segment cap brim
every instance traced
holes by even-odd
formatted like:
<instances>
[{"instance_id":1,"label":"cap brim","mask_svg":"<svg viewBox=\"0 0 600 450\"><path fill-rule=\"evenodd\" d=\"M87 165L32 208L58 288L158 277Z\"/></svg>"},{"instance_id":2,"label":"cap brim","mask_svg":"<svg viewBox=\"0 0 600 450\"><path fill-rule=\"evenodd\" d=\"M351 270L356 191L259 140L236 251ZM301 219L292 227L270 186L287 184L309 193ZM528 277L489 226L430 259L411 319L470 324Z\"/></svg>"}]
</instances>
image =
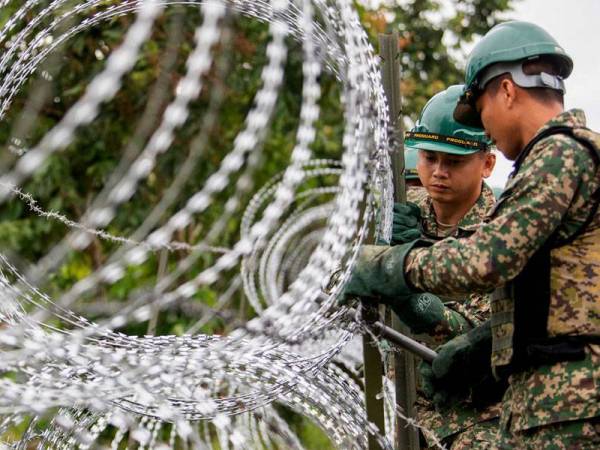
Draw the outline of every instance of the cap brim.
<instances>
[{"instance_id":1,"label":"cap brim","mask_svg":"<svg viewBox=\"0 0 600 450\"><path fill-rule=\"evenodd\" d=\"M473 105L467 102L461 98L458 101L456 106L454 110L453 117L456 121L464 125L477 128L483 129L483 125L481 121L480 116Z\"/></svg>"},{"instance_id":2,"label":"cap brim","mask_svg":"<svg viewBox=\"0 0 600 450\"><path fill-rule=\"evenodd\" d=\"M474 148L467 148L456 146L450 144L444 143L440 143L424 141L411 141L408 146L415 149L419 150L423 150L444 153L456 155L467 155L479 152L482 149Z\"/></svg>"}]
</instances>

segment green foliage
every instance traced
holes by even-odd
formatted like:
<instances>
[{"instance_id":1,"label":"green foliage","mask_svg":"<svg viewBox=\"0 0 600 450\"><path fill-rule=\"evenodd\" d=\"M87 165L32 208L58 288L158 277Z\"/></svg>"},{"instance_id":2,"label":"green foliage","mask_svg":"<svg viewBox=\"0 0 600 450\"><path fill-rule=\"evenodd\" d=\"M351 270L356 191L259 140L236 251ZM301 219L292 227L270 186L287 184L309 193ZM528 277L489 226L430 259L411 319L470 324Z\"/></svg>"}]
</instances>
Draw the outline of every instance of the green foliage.
<instances>
[{"instance_id":1,"label":"green foliage","mask_svg":"<svg viewBox=\"0 0 600 450\"><path fill-rule=\"evenodd\" d=\"M276 410L281 416L290 426L291 430L295 432L304 446L308 450L321 450L333 448L331 442L324 432L308 419L301 415L282 405L276 405Z\"/></svg>"},{"instance_id":2,"label":"green foliage","mask_svg":"<svg viewBox=\"0 0 600 450\"><path fill-rule=\"evenodd\" d=\"M377 33L397 31L400 39L402 75L402 85L404 114L414 120L428 99L435 94L450 85L464 82L463 68L457 57L465 57L464 52L460 50L478 35L482 35L501 20L501 14L511 9L512 0L463 0L450 2L443 0L413 0L402 2L384 2L382 6L374 10L360 8L361 18L376 48Z\"/></svg>"}]
</instances>

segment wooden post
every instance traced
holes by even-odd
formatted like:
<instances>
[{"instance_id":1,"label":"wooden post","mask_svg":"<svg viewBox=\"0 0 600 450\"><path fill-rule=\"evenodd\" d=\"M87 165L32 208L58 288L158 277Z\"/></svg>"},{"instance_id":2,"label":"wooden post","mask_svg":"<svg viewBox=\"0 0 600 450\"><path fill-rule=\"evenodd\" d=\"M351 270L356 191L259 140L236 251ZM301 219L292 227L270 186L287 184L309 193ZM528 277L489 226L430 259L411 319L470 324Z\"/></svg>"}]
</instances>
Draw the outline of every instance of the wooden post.
<instances>
[{"instance_id":1,"label":"wooden post","mask_svg":"<svg viewBox=\"0 0 600 450\"><path fill-rule=\"evenodd\" d=\"M381 71L384 90L388 101L391 130L391 160L394 184L394 202L406 202L406 189L404 173L404 140L402 120L401 87L401 76L399 60L400 54L398 46L398 33L389 34L379 34L380 54L382 61L382 67ZM403 349L400 353L396 353L394 360L396 396L396 404L407 417L414 417L414 403L416 399L416 357ZM397 449L405 450L419 450L419 438L417 430L413 427L407 425L403 419L397 418L396 425ZM408 329L401 324L396 315L392 313L392 328L403 334L408 334Z\"/></svg>"}]
</instances>

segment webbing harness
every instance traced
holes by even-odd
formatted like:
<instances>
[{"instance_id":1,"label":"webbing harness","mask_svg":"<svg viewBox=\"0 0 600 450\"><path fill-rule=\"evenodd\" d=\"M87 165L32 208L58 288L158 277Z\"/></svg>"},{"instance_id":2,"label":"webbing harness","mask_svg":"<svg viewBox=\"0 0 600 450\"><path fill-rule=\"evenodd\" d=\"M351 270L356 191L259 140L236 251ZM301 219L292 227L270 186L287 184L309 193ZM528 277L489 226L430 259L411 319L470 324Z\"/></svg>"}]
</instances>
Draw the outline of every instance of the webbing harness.
<instances>
[{"instance_id":1,"label":"webbing harness","mask_svg":"<svg viewBox=\"0 0 600 450\"><path fill-rule=\"evenodd\" d=\"M569 244L585 231L597 213L600 202L600 187L592 195L593 204L589 215L573 235L566 239L559 239L556 232L546 242L530 259L519 275L492 295L492 301L502 298L513 298L513 311L492 314L491 322L492 328L512 321L514 328L513 334L502 337L494 337L494 346L496 350L512 346L513 354L509 365L495 368L496 374L502 376L537 365L554 363L560 361L584 359L584 347L586 343L600 343L600 336L565 336L549 337L547 329L551 293L550 282L550 252L554 249ZM538 135L525 147L516 160L514 174L518 172L522 163L536 144L547 137L558 134L566 134L589 150L597 169L600 163L600 151L587 140L576 135L572 127L558 126L547 129Z\"/></svg>"}]
</instances>

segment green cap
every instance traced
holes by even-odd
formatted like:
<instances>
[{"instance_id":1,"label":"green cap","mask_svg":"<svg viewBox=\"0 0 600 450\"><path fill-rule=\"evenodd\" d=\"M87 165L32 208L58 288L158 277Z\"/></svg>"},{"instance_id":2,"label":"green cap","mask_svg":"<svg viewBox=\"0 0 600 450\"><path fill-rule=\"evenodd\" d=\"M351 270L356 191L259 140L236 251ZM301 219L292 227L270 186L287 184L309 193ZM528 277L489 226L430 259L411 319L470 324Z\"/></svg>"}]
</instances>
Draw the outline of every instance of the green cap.
<instances>
[{"instance_id":1,"label":"green cap","mask_svg":"<svg viewBox=\"0 0 600 450\"><path fill-rule=\"evenodd\" d=\"M454 85L432 97L424 107L416 124L410 132L405 133L405 145L412 148L461 155L466 155L487 149L490 143L482 129L463 125L457 122L452 116L458 99L463 92L463 85Z\"/></svg>"},{"instance_id":2,"label":"green cap","mask_svg":"<svg viewBox=\"0 0 600 450\"><path fill-rule=\"evenodd\" d=\"M417 163L418 154L418 150L417 148L405 146L404 158L405 160L405 178L408 180L415 179L419 179L416 167Z\"/></svg>"},{"instance_id":3,"label":"green cap","mask_svg":"<svg viewBox=\"0 0 600 450\"><path fill-rule=\"evenodd\" d=\"M521 21L511 21L497 25L488 31L473 49L467 61L464 92L457 105L454 114L455 119L462 123L472 126L481 126L481 121L475 107L475 101L485 86L480 83L490 81L489 77L484 80L487 69L494 64L519 61L523 62L539 57L543 57L554 61L558 71L557 77L547 74L535 85L526 85L521 87L551 87L561 84L548 79L548 77L557 78L560 82L571 74L573 67L573 62L571 58L552 36L542 28L532 23Z\"/></svg>"}]
</instances>

